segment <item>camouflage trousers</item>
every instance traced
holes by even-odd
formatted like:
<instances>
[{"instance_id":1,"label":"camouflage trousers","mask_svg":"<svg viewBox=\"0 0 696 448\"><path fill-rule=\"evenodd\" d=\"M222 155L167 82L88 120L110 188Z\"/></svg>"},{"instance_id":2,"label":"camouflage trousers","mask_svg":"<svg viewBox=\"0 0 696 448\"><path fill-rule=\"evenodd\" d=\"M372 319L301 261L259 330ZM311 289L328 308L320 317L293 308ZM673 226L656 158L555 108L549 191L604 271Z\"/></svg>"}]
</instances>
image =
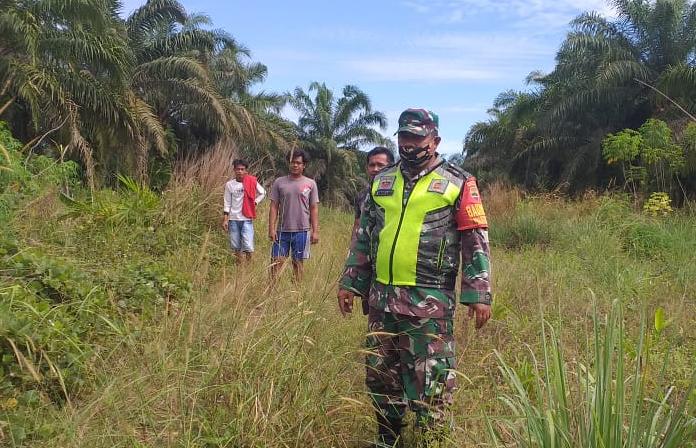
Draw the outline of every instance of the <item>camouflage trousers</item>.
<instances>
[{"instance_id":1,"label":"camouflage trousers","mask_svg":"<svg viewBox=\"0 0 696 448\"><path fill-rule=\"evenodd\" d=\"M368 317L369 332L367 338L367 348L370 353L366 358L366 384L376 410L388 418L403 418L408 406L417 414L417 422L428 425L435 423L444 424L446 408L452 403L453 393L456 386L456 377L453 371L456 367L452 319L441 319L406 316L387 312L370 307Z\"/></svg>"}]
</instances>

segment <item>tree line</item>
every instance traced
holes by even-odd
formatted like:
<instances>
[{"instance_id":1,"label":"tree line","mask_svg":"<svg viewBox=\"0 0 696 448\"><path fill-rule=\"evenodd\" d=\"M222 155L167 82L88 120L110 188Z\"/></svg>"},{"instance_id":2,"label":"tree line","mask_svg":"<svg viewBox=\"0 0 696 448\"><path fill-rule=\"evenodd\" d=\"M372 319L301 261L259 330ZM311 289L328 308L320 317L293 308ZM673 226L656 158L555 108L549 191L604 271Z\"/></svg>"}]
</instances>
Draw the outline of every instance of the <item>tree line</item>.
<instances>
[{"instance_id":1,"label":"tree line","mask_svg":"<svg viewBox=\"0 0 696 448\"><path fill-rule=\"evenodd\" d=\"M252 60L250 51L226 31L214 28L209 16L188 13L181 3L171 0L149 0L125 18L121 16L122 4L115 0L0 0L0 119L8 123L14 135L26 144L23 151L76 159L81 164L84 178L90 186L113 183L119 172L155 186L165 184L175 160L200 154L217 144L234 144L242 156L279 162L290 148L305 147L315 159L312 170L325 190L346 190L333 195L338 199L352 194L345 186L356 180L354 171L360 145L386 143L378 129L387 127L384 115L373 110L368 96L355 86L346 86L339 97L322 83L312 83L307 91L298 87L293 93L271 93L253 88L265 80L267 67ZM298 124L282 118L281 111L288 103L300 111Z\"/></svg>"},{"instance_id":2,"label":"tree line","mask_svg":"<svg viewBox=\"0 0 696 448\"><path fill-rule=\"evenodd\" d=\"M487 179L500 179L538 189L561 188L571 192L600 187L625 186L634 192L637 184L645 191L666 189L678 196L696 193L696 37L696 3L685 0L613 0L614 17L606 18L594 12L583 13L571 22L569 31L556 56L556 67L548 74L533 72L527 77L528 91L505 91L495 99L487 121L478 122L469 130L464 141L464 165ZM632 132L640 135L633 139L617 139L615 134L624 137ZM625 156L617 158L617 151Z\"/></svg>"},{"instance_id":3,"label":"tree line","mask_svg":"<svg viewBox=\"0 0 696 448\"><path fill-rule=\"evenodd\" d=\"M268 68L252 59L250 50L201 14L191 14L176 0L149 0L125 18L121 16L122 4L116 0L0 0L0 118L23 143L25 154L40 153L78 161L88 186L113 184L120 173L157 188L166 184L175 161L204 153L217 144L235 145L240 155L282 169L286 152L293 148L305 148L314 160L307 168L330 203L348 203L362 184L363 150L375 145L394 146L383 134L387 124L384 114L374 109L368 94L348 84L338 94L319 81L290 92L268 92L261 89ZM467 133L459 162L485 182L500 179L532 189L564 189L573 193L589 188L621 186L635 193L657 189L681 196L696 193L696 3L686 0L612 0L616 16L608 19L590 11L576 18L556 56L556 66L551 73L532 72L528 77L529 90L502 92L494 101L489 120L476 123ZM291 123L281 113L285 107L295 108L300 118Z\"/></svg>"}]
</instances>

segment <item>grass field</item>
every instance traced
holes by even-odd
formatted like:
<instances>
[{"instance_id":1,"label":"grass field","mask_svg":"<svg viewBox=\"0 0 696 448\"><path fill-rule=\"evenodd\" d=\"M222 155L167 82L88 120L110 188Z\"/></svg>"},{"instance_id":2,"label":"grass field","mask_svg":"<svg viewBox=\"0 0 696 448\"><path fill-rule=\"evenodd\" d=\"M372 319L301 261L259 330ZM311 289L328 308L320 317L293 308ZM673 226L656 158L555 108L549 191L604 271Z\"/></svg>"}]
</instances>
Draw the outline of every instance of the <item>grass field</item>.
<instances>
[{"instance_id":1,"label":"grass field","mask_svg":"<svg viewBox=\"0 0 696 448\"><path fill-rule=\"evenodd\" d=\"M269 285L265 208L257 224L257 250L252 266L234 267L225 236L219 228L219 198L194 185L182 185L160 197L131 184L118 193L101 191L94 201L61 202L55 189L44 191L18 209L9 222L13 247L1 253L0 295L3 307L3 366L6 377L0 388L0 444L8 446L65 447L358 447L370 442L374 432L373 415L364 386L363 343L366 321L362 315L341 319L335 301L336 283L347 251L352 216L337 210L321 208L321 239L307 264L305 283L294 286L288 268L277 285ZM688 392L696 357L696 219L687 209L665 218L647 218L618 197L591 195L573 202L551 196L522 198L515 190L495 188L484 197L490 217L495 301L492 321L476 332L460 307L455 319L460 387L452 410L455 427L447 446L496 446L491 430L500 436L499 446L553 446L521 442L514 433L525 427L502 399L520 392L499 367L506 362L530 399L542 405L552 399L544 385L544 343L555 332L567 371L569 393L585 384L574 372L595 367L593 316L601 334L613 302L621 303L623 332L617 337L627 372L620 380L630 391L637 360L641 360L642 383L651 397L661 400L673 385L668 405L687 401L693 419L696 394ZM647 319L644 344L640 344L641 314ZM693 439L682 439L676 446L693 446ZM546 338L542 337L542 322L547 321Z\"/></svg>"}]
</instances>

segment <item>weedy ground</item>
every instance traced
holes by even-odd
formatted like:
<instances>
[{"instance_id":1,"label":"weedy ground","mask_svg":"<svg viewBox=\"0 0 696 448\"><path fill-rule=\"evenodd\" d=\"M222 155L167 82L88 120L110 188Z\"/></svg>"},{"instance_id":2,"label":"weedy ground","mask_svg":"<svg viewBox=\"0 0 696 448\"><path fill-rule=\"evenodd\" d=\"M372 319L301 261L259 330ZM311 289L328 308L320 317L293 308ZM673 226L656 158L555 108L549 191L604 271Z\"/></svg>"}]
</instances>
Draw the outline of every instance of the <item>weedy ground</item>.
<instances>
[{"instance_id":1,"label":"weedy ground","mask_svg":"<svg viewBox=\"0 0 696 448\"><path fill-rule=\"evenodd\" d=\"M221 182L228 173L214 170L215 160L182 169L169 190L159 195L123 178L117 191L101 190L92 196L73 191L67 199L57 187L46 187L28 197L4 222L0 284L3 381L0 385L0 444L8 446L62 447L360 447L371 441L374 431L373 415L363 382L365 317L359 314L343 319L338 312L335 299L336 285L348 247L352 215L338 210L321 207L321 242L313 248L303 284L292 284L288 268L275 285L268 282L269 248L265 206L256 222L257 250L251 265L235 266L220 224ZM645 217L620 196L592 195L573 201L551 196L525 197L515 189L492 187L483 198L489 214L495 300L492 319L481 331L475 331L461 306L455 318L459 384L453 411L454 430L446 446L494 446L488 428L497 427L503 443L521 447L502 422L515 416L500 398L515 393L494 353L496 349L533 398L543 401L535 385L543 368L542 322L554 329L568 365L593 367L594 306L601 326L614 301L622 303L624 331L619 335L628 373L638 361L646 363L645 386L659 396L666 386L674 386L674 396L696 404L696 396L686 397L696 357L696 217L687 208L661 218ZM639 346L641 312L649 321L647 348ZM660 380L665 357L669 366Z\"/></svg>"}]
</instances>

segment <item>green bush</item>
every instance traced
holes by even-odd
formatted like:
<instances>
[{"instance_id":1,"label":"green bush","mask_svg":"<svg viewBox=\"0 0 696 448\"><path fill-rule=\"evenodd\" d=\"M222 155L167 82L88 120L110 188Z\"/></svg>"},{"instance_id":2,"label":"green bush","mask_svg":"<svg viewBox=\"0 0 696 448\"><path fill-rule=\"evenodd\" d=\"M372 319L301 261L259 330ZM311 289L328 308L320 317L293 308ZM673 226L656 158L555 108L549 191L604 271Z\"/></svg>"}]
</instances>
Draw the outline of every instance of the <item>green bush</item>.
<instances>
[{"instance_id":1,"label":"green bush","mask_svg":"<svg viewBox=\"0 0 696 448\"><path fill-rule=\"evenodd\" d=\"M113 228L125 224L134 224L140 226L149 226L153 220L160 212L159 208L160 198L146 186L140 184L130 178L118 175L122 188L120 192L109 190L100 190L93 193L83 201L64 194L59 195L61 200L68 210L61 218L84 218L89 222L105 225Z\"/></svg>"},{"instance_id":2,"label":"green bush","mask_svg":"<svg viewBox=\"0 0 696 448\"><path fill-rule=\"evenodd\" d=\"M190 294L191 286L185 274L172 271L162 263L147 257L148 241L153 241L170 251L171 247L153 236L152 222L162 213L160 198L147 188L128 178L120 177L121 191L100 190L92 194L79 189L79 174L75 162L62 163L40 154L26 159L20 152L22 144L12 137L4 123L0 122L0 217L4 230L0 238L0 386L0 410L8 410L4 404L22 402L21 397L34 390L49 402L60 403L68 400L87 384L90 363L103 349L130 334L128 327L140 319L145 320L162 313L164 302L183 301ZM64 221L45 226L43 212L35 223L31 215L14 221L14 213L29 201L52 195L57 188L69 211L63 215ZM10 433L15 440L22 440L27 432L10 426ZM79 249L76 253L61 249L72 238ZM116 263L103 256L115 251ZM0 431L7 422L13 418L0 418ZM27 238L23 231L39 230ZM114 242L126 241L127 245L115 247ZM72 195L86 197L84 201L72 199Z\"/></svg>"},{"instance_id":3,"label":"green bush","mask_svg":"<svg viewBox=\"0 0 696 448\"><path fill-rule=\"evenodd\" d=\"M74 161L59 162L49 157L41 155L35 155L28 158L21 153L22 143L13 138L6 124L0 120L0 222L7 221L12 210L16 209L23 200L43 193L47 188L62 187L66 189L75 188L79 183L79 167Z\"/></svg>"},{"instance_id":4,"label":"green bush","mask_svg":"<svg viewBox=\"0 0 696 448\"><path fill-rule=\"evenodd\" d=\"M537 246L544 247L549 245L553 239L553 230L547 222L540 216L525 208L521 208L514 214L502 218L492 223L490 231L490 238L497 244L509 249L519 249L528 246Z\"/></svg>"},{"instance_id":5,"label":"green bush","mask_svg":"<svg viewBox=\"0 0 696 448\"><path fill-rule=\"evenodd\" d=\"M673 244L672 235L666 230L662 226L659 222L635 219L626 220L620 232L622 247L626 253L638 258L660 258L665 256L670 250Z\"/></svg>"},{"instance_id":6,"label":"green bush","mask_svg":"<svg viewBox=\"0 0 696 448\"><path fill-rule=\"evenodd\" d=\"M602 196L599 200L599 204L594 213L599 223L602 227L615 228L619 227L632 213L631 202L629 195L625 194L615 194Z\"/></svg>"}]
</instances>

